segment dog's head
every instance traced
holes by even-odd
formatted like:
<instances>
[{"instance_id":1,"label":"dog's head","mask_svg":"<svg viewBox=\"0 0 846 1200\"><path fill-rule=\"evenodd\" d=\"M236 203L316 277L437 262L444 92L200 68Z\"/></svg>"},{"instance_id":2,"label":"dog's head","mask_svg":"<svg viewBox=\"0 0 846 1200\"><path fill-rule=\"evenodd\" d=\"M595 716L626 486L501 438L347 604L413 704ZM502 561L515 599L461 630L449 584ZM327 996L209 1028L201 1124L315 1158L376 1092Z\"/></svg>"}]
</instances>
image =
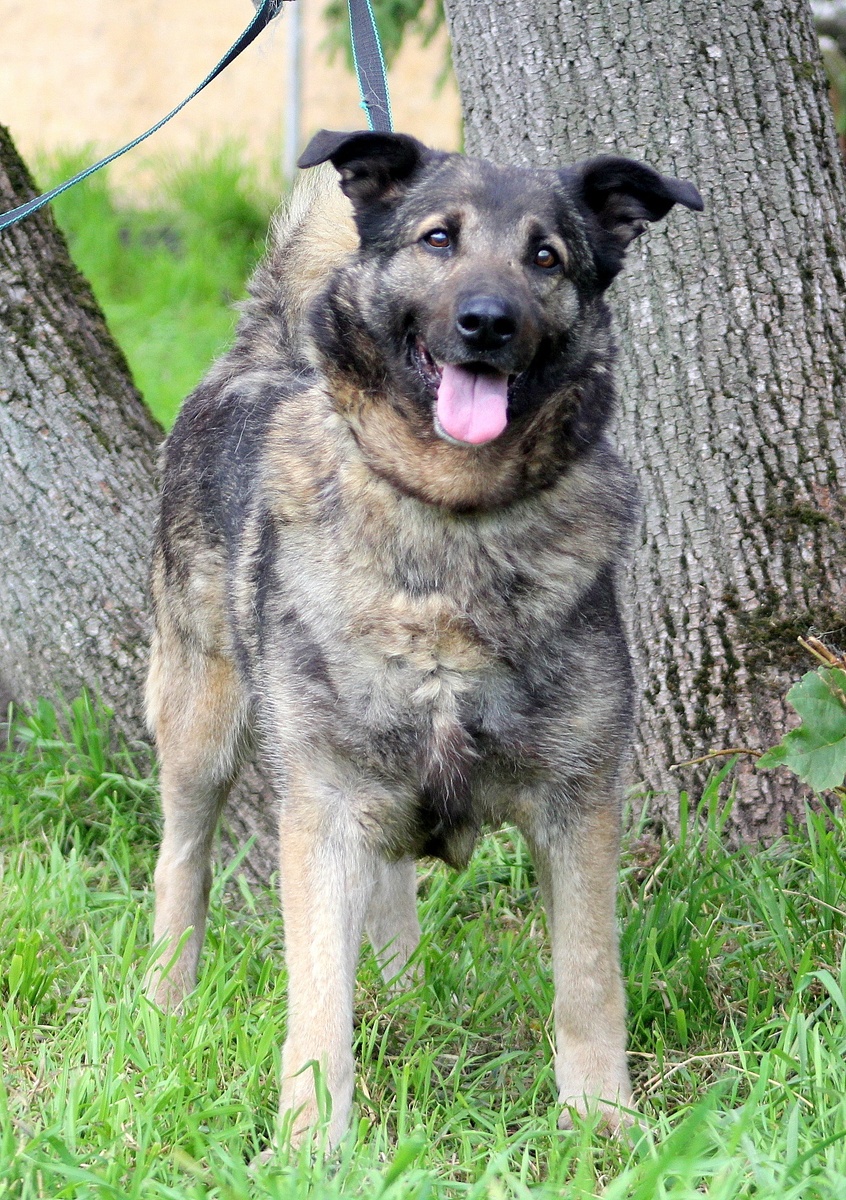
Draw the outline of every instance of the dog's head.
<instances>
[{"instance_id":1,"label":"dog's head","mask_svg":"<svg viewBox=\"0 0 846 1200\"><path fill-rule=\"evenodd\" d=\"M402 412L418 440L490 456L491 466L508 450L512 460L544 408L555 407L559 442L563 424L580 421L571 389L598 360L611 354L602 294L622 267L627 246L652 222L662 219L677 202L695 210L704 207L696 188L629 159L606 156L557 171L504 168L483 160L435 151L406 135L370 132L336 133L321 131L313 139L299 161L303 168L330 161L340 173L340 186L352 204L362 247L340 290L344 299L334 310L333 352L371 393L378 378L388 382L393 410ZM594 414L597 433L606 419L610 399ZM545 437L551 432L549 419L541 423Z\"/></svg>"}]
</instances>

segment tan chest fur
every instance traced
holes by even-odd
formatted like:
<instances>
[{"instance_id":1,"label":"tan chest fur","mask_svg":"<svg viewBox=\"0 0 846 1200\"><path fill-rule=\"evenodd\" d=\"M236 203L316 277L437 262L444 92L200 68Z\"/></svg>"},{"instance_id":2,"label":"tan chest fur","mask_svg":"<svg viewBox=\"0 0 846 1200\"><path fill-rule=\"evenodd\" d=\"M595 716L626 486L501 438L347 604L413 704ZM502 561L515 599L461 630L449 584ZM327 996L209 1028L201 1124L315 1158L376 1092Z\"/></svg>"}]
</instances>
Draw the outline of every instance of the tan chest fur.
<instances>
[{"instance_id":1,"label":"tan chest fur","mask_svg":"<svg viewBox=\"0 0 846 1200\"><path fill-rule=\"evenodd\" d=\"M417 598L405 593L395 593L373 606L371 611L354 618L349 628L352 638L363 638L388 663L406 663L424 676L453 675L478 671L491 662L491 654L470 620L458 611L453 601L444 595L434 594Z\"/></svg>"}]
</instances>

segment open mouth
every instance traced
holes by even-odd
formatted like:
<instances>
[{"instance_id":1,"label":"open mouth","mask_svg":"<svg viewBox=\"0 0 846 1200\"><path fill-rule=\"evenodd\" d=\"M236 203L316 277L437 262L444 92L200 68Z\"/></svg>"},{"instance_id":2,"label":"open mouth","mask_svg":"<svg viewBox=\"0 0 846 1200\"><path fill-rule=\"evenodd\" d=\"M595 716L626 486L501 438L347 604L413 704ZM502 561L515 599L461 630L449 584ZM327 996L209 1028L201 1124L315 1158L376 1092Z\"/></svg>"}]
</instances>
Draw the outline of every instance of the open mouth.
<instances>
[{"instance_id":1,"label":"open mouth","mask_svg":"<svg viewBox=\"0 0 846 1200\"><path fill-rule=\"evenodd\" d=\"M413 360L428 389L435 395L435 425L437 432L456 442L473 445L481 445L497 438L504 430L507 424L508 385L515 377L498 371L488 364L477 362L459 364L437 363L423 342L418 340L413 349Z\"/></svg>"}]
</instances>

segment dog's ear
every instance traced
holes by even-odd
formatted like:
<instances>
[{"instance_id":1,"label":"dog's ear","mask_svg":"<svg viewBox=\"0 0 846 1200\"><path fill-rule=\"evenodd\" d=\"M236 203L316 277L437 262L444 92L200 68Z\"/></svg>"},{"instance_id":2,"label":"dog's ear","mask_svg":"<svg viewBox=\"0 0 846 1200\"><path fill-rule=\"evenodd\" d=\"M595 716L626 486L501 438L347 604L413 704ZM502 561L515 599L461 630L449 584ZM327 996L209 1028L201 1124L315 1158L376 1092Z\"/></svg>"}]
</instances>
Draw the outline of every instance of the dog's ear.
<instances>
[{"instance_id":1,"label":"dog's ear","mask_svg":"<svg viewBox=\"0 0 846 1200\"><path fill-rule=\"evenodd\" d=\"M322 130L313 137L298 161L299 168L311 167L330 160L341 176L341 188L356 208L363 208L375 202L384 204L400 198L415 173L433 154L429 149L410 135L370 131L336 132Z\"/></svg>"},{"instance_id":2,"label":"dog's ear","mask_svg":"<svg viewBox=\"0 0 846 1200\"><path fill-rule=\"evenodd\" d=\"M675 204L680 203L692 210L703 211L704 204L698 191L691 183L664 176L645 164L627 158L609 155L596 158L577 165L565 174L583 202L595 215L600 226L624 249L646 229L648 223L663 219Z\"/></svg>"}]
</instances>

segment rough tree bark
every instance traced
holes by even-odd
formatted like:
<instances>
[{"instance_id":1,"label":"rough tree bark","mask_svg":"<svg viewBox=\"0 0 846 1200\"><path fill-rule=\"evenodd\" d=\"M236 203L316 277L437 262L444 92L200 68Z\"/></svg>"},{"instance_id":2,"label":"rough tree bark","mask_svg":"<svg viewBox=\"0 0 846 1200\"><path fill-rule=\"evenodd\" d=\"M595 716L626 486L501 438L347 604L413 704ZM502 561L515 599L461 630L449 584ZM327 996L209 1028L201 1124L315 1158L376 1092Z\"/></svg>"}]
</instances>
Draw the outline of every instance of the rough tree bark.
<instances>
[{"instance_id":1,"label":"rough tree bark","mask_svg":"<svg viewBox=\"0 0 846 1200\"><path fill-rule=\"evenodd\" d=\"M808 0L643 0L497 0L487 5L447 0L469 151L513 163L552 166L614 149L696 182L707 202L705 217L673 216L642 239L612 297L619 328L622 407L616 438L641 480L645 510L643 536L629 578L630 612L643 695L637 751L637 773L659 792L659 811L671 821L680 782L699 783L669 766L719 748L769 746L792 724L782 696L807 665L795 638L811 629L846 640L843 484L846 479L844 276L846 272L846 193L819 50ZM756 772L747 758L738 778L737 829L749 838L774 835L800 799L791 780Z\"/></svg>"},{"instance_id":2,"label":"rough tree bark","mask_svg":"<svg viewBox=\"0 0 846 1200\"><path fill-rule=\"evenodd\" d=\"M115 711L118 728L132 738L142 731L141 680L147 642L145 557L156 494L155 454L162 432L146 409L90 289L71 262L64 239L45 210L0 235L0 572L0 684L6 698L30 702L40 695L54 696L58 688L70 699L84 686L99 690ZM0 211L6 211L37 193L5 130L0 128Z\"/></svg>"}]
</instances>

